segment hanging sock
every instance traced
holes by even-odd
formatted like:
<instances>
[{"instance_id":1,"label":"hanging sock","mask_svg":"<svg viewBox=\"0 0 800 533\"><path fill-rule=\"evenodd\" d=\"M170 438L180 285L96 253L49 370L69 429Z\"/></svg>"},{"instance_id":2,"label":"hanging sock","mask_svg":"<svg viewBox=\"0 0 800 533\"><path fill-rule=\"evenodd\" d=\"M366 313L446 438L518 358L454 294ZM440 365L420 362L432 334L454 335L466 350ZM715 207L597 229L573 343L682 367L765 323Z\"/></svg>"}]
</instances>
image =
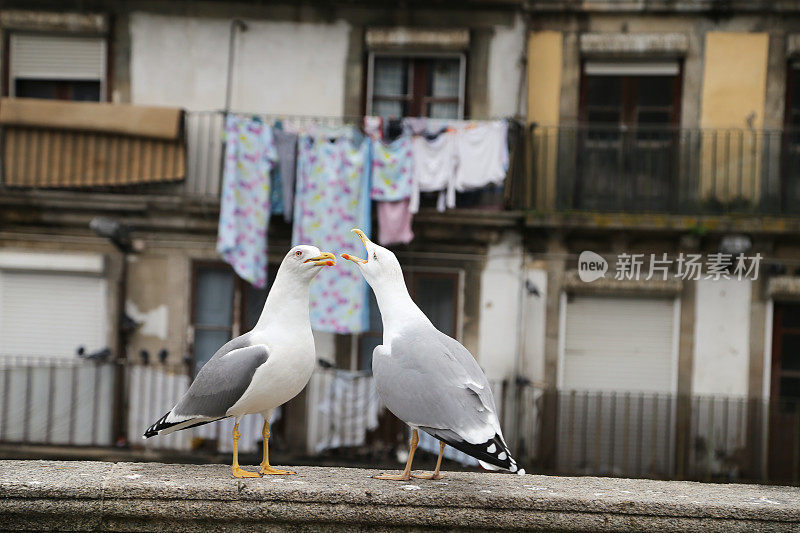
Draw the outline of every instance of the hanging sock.
<instances>
[{"instance_id":1,"label":"hanging sock","mask_svg":"<svg viewBox=\"0 0 800 533\"><path fill-rule=\"evenodd\" d=\"M218 231L217 251L239 276L259 288L265 287L267 280L267 232L271 206L270 197L270 174L277 160L277 154L271 128L259 120L235 115L227 115L225 127L225 159Z\"/></svg>"}]
</instances>

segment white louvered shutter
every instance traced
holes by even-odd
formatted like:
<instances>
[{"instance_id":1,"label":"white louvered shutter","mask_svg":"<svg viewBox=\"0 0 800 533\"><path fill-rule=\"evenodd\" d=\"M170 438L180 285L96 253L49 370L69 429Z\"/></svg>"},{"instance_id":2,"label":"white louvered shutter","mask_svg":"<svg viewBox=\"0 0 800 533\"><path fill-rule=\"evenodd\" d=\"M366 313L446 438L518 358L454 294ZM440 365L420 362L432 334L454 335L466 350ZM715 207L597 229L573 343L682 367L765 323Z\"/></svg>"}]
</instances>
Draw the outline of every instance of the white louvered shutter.
<instances>
[{"instance_id":1,"label":"white louvered shutter","mask_svg":"<svg viewBox=\"0 0 800 533\"><path fill-rule=\"evenodd\" d=\"M44 79L97 80L104 81L106 70L106 44L104 38L60 36L27 34L12 34L10 38L10 73L12 79Z\"/></svg>"},{"instance_id":2,"label":"white louvered shutter","mask_svg":"<svg viewBox=\"0 0 800 533\"><path fill-rule=\"evenodd\" d=\"M74 358L77 347L83 345L89 352L105 347L107 343L107 313L106 282L102 276L87 274L73 273L0 270L0 356L33 356Z\"/></svg>"},{"instance_id":3,"label":"white louvered shutter","mask_svg":"<svg viewBox=\"0 0 800 533\"><path fill-rule=\"evenodd\" d=\"M565 324L562 390L577 390L669 393L673 392L674 323L675 301L670 298L630 298L587 296L575 296L568 299Z\"/></svg>"}]
</instances>

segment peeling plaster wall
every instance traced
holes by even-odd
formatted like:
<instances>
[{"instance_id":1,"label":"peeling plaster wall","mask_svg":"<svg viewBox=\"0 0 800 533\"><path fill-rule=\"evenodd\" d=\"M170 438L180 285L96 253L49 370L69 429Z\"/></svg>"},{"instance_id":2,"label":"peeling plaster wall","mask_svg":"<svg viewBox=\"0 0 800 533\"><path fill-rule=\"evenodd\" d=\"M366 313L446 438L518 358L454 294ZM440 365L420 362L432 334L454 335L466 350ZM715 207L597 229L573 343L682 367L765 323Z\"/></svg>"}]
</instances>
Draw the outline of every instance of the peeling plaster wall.
<instances>
[{"instance_id":1,"label":"peeling plaster wall","mask_svg":"<svg viewBox=\"0 0 800 533\"><path fill-rule=\"evenodd\" d=\"M534 261L526 266L526 273L525 278L529 287L524 288L524 318L523 329L524 355L522 363L522 374L529 379L538 383L546 383L545 364L545 341L547 317L548 274L543 261Z\"/></svg>"},{"instance_id":2,"label":"peeling plaster wall","mask_svg":"<svg viewBox=\"0 0 800 533\"><path fill-rule=\"evenodd\" d=\"M522 16L518 15L514 20L514 25L510 27L496 26L489 48L488 83L489 116L494 118L525 114L525 99L521 93L525 89L521 88L524 78L524 69L523 56L525 45L525 26Z\"/></svg>"},{"instance_id":3,"label":"peeling plaster wall","mask_svg":"<svg viewBox=\"0 0 800 533\"><path fill-rule=\"evenodd\" d=\"M481 275L481 288L479 334L477 360L491 381L511 377L515 374L516 362L519 346L519 319L520 305L519 296L521 288L520 283L520 271L522 260L522 249L519 234L505 234L501 241L488 246L486 265Z\"/></svg>"},{"instance_id":4,"label":"peeling plaster wall","mask_svg":"<svg viewBox=\"0 0 800 533\"><path fill-rule=\"evenodd\" d=\"M129 266L126 312L141 325L131 336L128 352L130 360L140 361L140 350L147 350L150 356L150 362L155 361L158 352L164 349L168 351L168 361L172 363L180 363L188 351L186 335L190 313L189 303L190 297L190 261L184 248L165 249L153 241L147 240L145 250L142 254L132 257Z\"/></svg>"},{"instance_id":5,"label":"peeling plaster wall","mask_svg":"<svg viewBox=\"0 0 800 533\"><path fill-rule=\"evenodd\" d=\"M350 26L341 20L330 24L246 20L247 30L236 34L233 76L232 109L253 112L335 116L343 113L346 56L348 48ZM223 109L225 102L230 20L157 15L144 13L133 13L130 18L131 50L131 91L133 104L174 105L193 110Z\"/></svg>"},{"instance_id":6,"label":"peeling plaster wall","mask_svg":"<svg viewBox=\"0 0 800 533\"><path fill-rule=\"evenodd\" d=\"M695 282L696 292L695 332L692 388L692 393L698 395L725 395L746 396L748 391L751 297L752 289L750 281L727 280L700 280Z\"/></svg>"}]
</instances>

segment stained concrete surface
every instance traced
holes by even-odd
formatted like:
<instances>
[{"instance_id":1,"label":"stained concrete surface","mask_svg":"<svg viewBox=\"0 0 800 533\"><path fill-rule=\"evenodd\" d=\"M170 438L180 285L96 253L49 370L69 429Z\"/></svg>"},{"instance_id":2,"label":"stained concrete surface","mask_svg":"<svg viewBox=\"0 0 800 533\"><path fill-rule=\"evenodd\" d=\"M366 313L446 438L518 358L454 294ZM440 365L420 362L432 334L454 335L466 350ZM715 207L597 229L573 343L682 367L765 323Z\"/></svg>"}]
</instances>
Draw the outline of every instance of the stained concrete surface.
<instances>
[{"instance_id":1,"label":"stained concrete surface","mask_svg":"<svg viewBox=\"0 0 800 533\"><path fill-rule=\"evenodd\" d=\"M168 528L173 531L300 530L382 531L438 529L447 530L638 531L800 531L800 488L751 485L728 485L585 477L557 477L484 473L450 472L440 481L414 479L407 483L371 479L378 470L320 467L296 467L296 476L275 476L242 480L232 478L229 466L118 462L0 461L0 529L147 531Z\"/></svg>"}]
</instances>

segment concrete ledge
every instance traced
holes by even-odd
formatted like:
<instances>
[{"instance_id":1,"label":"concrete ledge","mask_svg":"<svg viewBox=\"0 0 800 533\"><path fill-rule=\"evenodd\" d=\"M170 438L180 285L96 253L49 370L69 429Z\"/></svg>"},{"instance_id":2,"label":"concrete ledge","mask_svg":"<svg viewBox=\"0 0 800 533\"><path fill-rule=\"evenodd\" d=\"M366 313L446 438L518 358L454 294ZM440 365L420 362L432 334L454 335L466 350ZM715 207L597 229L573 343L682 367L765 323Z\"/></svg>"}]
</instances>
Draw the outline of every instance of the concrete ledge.
<instances>
[{"instance_id":1,"label":"concrete ledge","mask_svg":"<svg viewBox=\"0 0 800 533\"><path fill-rule=\"evenodd\" d=\"M49 461L0 461L0 523L3 529L141 531L169 528L173 531L201 530L366 530L385 531L439 528L481 530L524 529L546 531L702 531L706 532L767 531L800 531L800 488L747 485L726 485L601 478L577 478L450 472L441 482L414 480L410 483L371 480L375 471L341 468L297 467L298 476L234 480L227 465L171 465L152 463L53 462Z\"/></svg>"}]
</instances>

